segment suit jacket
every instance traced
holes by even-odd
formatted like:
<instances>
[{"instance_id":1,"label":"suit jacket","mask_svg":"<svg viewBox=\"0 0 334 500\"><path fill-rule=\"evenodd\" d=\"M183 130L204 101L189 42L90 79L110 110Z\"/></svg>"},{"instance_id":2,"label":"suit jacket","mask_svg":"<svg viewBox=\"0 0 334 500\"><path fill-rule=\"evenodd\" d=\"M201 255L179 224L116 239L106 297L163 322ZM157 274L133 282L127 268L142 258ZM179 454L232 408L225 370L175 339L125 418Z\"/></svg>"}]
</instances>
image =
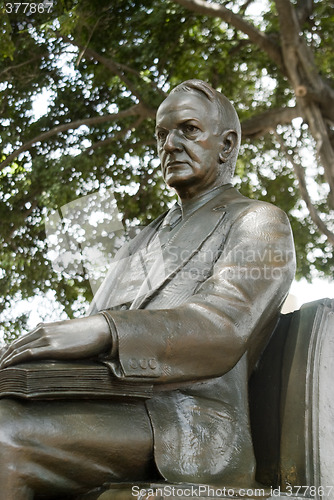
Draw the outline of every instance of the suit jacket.
<instances>
[{"instance_id":1,"label":"suit jacket","mask_svg":"<svg viewBox=\"0 0 334 500\"><path fill-rule=\"evenodd\" d=\"M162 251L151 249L143 256L160 222L161 217L142 232L121 255L117 263L102 285L92 310L110 308L118 338L118 356L109 363L115 375L121 379L146 380L154 383L155 396L146 403L154 433L155 461L162 475L169 481L232 485L250 485L254 477L255 464L249 427L247 385L248 375L267 341L294 276L295 260L292 235L286 215L275 206L246 198L228 184L217 191L217 195L182 222ZM143 267L145 272L134 277L134 268L129 263L129 255L137 255L137 264L147 258ZM122 290L121 297L112 308L118 286ZM127 282L130 287L129 297L124 292Z\"/></svg>"}]
</instances>

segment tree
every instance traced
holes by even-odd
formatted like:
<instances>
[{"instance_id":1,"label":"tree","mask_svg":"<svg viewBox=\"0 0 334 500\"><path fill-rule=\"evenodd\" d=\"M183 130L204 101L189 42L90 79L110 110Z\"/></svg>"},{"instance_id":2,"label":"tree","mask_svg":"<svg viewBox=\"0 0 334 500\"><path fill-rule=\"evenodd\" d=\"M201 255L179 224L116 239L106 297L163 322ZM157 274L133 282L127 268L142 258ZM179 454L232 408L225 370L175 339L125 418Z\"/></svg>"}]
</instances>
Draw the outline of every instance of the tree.
<instances>
[{"instance_id":1,"label":"tree","mask_svg":"<svg viewBox=\"0 0 334 500\"><path fill-rule=\"evenodd\" d=\"M334 267L332 210L334 206L334 92L330 78L334 59L332 51L333 15L329 3L311 0L263 2L261 15L254 14L253 0L236 0L220 3L203 0L103 0L96 2L85 0L64 0L53 5L45 0L39 9L17 8L14 3L2 6L0 53L1 129L2 150L1 177L1 254L3 265L1 278L2 310L6 312L13 299L29 297L52 288L70 317L80 311L80 296L88 300L91 295L85 270L74 279L70 273L59 274L50 261L45 239L45 223L49 212L95 190L100 186L112 186L125 224L146 223L163 211L172 195L161 182L155 149L154 120L156 110L168 90L183 80L195 77L206 80L229 97L235 105L242 122L243 144L237 166L237 184L244 194L275 203L288 213L294 230L298 262L297 276L310 279L313 272L332 276ZM36 113L37 96L47 91L49 102L47 113ZM11 318L4 317L3 324L8 336L22 327L22 317L14 325Z\"/></svg>"}]
</instances>

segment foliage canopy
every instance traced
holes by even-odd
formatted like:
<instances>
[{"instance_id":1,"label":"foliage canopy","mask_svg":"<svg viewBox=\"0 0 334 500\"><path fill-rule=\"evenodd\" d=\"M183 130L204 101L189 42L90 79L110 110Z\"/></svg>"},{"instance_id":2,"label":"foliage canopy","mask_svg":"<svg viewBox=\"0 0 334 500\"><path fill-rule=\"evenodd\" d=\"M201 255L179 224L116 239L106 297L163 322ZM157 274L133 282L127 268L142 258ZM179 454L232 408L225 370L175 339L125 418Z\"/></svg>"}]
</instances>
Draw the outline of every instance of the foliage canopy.
<instances>
[{"instance_id":1,"label":"foliage canopy","mask_svg":"<svg viewBox=\"0 0 334 500\"><path fill-rule=\"evenodd\" d=\"M334 65L333 44L334 16L330 2L301 0L248 1L236 0L214 2L207 0L62 0L39 12L26 12L7 2L1 8L0 70L1 180L0 206L1 226L1 312L7 311L12 301L52 289L70 317L80 310L79 296L89 300L91 294L86 273L82 272L77 278L56 272L48 255L45 236L45 221L49 212L96 190L100 186L112 186L125 224L145 224L162 212L173 196L161 182L155 149L154 120L156 109L170 88L190 77L204 79L227 95L235 105L242 123L243 143L237 166L236 184L244 194L275 203L288 213L293 227L298 261L298 276L310 279L313 274L332 275L334 267L333 247L334 167L334 92L331 79ZM12 319L7 315L2 324L8 337L21 328L25 318ZM48 110L40 109L40 94L48 97Z\"/></svg>"}]
</instances>

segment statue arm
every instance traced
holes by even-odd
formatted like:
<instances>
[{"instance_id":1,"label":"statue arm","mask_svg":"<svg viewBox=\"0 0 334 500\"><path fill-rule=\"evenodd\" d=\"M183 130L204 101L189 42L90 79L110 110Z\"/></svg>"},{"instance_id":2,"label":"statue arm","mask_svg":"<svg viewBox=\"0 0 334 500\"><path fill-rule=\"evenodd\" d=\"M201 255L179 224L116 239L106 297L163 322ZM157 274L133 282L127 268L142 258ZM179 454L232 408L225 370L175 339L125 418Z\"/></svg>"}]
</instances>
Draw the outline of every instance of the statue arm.
<instances>
[{"instance_id":1,"label":"statue arm","mask_svg":"<svg viewBox=\"0 0 334 500\"><path fill-rule=\"evenodd\" d=\"M36 359L79 359L97 356L109 352L109 358L116 358L110 364L116 375L122 377L148 377L159 382L196 379L217 376L229 370L245 352L255 336L259 326L269 321L277 312L287 292L294 273L294 256L291 232L285 214L273 206L260 204L257 209L252 208L242 215L232 226L222 255L214 267L213 275L201 285L196 294L183 305L174 309L118 311L109 312L107 317L102 314L71 320L40 324L32 331L16 340L1 353L0 367Z\"/></svg>"},{"instance_id":2,"label":"statue arm","mask_svg":"<svg viewBox=\"0 0 334 500\"><path fill-rule=\"evenodd\" d=\"M276 317L287 293L295 272L295 261L293 243L290 227L286 216L282 211L271 205L260 203L254 203L238 218L231 228L221 256L215 265L212 276L201 285L194 296L181 306L172 309L116 311L110 311L118 338L119 347L118 361L109 362L115 374L121 377L147 377L158 383L163 383L194 380L222 375L232 368L246 351L254 344L261 343L260 332L262 328Z\"/></svg>"}]
</instances>

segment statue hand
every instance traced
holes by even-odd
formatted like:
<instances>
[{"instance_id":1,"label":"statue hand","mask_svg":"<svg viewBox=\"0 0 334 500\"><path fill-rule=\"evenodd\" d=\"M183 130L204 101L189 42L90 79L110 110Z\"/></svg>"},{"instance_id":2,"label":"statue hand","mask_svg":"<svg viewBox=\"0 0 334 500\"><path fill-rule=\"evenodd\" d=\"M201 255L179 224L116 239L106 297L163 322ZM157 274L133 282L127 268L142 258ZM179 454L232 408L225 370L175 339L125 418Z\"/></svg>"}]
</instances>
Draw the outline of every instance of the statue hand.
<instances>
[{"instance_id":1,"label":"statue hand","mask_svg":"<svg viewBox=\"0 0 334 500\"><path fill-rule=\"evenodd\" d=\"M105 319L102 315L96 315L82 318L51 323L40 323L35 329L14 341L1 353L0 362L1 368L14 364L32 361L38 359L80 359L95 356L112 348L112 341L108 325Z\"/></svg>"}]
</instances>

